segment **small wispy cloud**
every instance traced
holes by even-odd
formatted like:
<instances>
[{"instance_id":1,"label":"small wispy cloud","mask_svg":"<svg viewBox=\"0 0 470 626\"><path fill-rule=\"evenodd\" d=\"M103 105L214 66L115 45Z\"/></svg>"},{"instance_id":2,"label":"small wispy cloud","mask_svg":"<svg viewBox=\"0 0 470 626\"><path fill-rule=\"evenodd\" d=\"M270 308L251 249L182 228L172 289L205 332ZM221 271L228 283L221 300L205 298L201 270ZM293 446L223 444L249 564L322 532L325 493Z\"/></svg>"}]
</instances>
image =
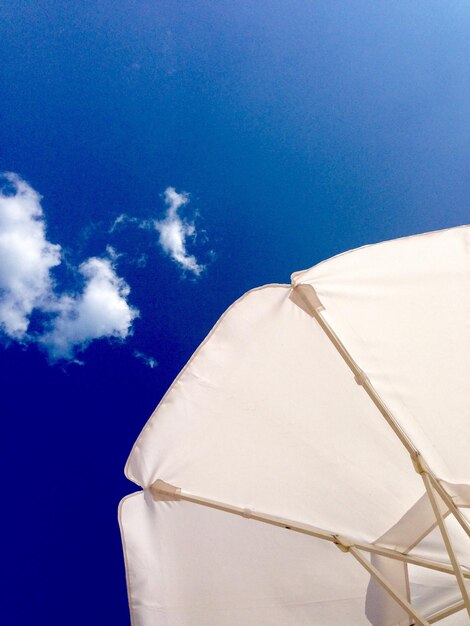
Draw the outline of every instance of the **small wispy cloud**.
<instances>
[{"instance_id":1,"label":"small wispy cloud","mask_svg":"<svg viewBox=\"0 0 470 626\"><path fill-rule=\"evenodd\" d=\"M154 221L153 225L159 234L159 242L163 250L184 270L189 271L198 276L203 271L204 266L199 264L195 256L188 253L187 248L187 239L194 239L196 235L196 231L194 223L186 221L178 214L178 210L189 202L189 197L187 193L179 193L172 187L168 187L164 193L164 199L167 209L164 219L160 221Z\"/></svg>"},{"instance_id":2,"label":"small wispy cloud","mask_svg":"<svg viewBox=\"0 0 470 626\"><path fill-rule=\"evenodd\" d=\"M133 351L133 356L138 359L143 361L149 368L153 369L157 367L158 365L158 361L153 357L145 354L137 350Z\"/></svg>"},{"instance_id":3,"label":"small wispy cloud","mask_svg":"<svg viewBox=\"0 0 470 626\"><path fill-rule=\"evenodd\" d=\"M118 228L127 224L141 224L141 220L137 218L128 215L122 212L114 221L110 228L108 232L111 233L115 232Z\"/></svg>"},{"instance_id":4,"label":"small wispy cloud","mask_svg":"<svg viewBox=\"0 0 470 626\"><path fill-rule=\"evenodd\" d=\"M128 303L129 287L125 281L117 275L115 263L120 255L109 245L105 258L91 257L79 266L79 272L84 280L84 286L81 292L73 294L58 293L50 271L61 263L61 247L46 240L46 227L39 194L15 173L2 174L0 189L0 329L4 337L24 343L38 343L48 354L52 362L60 360L75 360L75 354L85 349L94 339L109 338L125 339L132 332L132 323L139 312ZM40 314L42 327L33 333L29 331L31 318L34 313Z\"/></svg>"},{"instance_id":5,"label":"small wispy cloud","mask_svg":"<svg viewBox=\"0 0 470 626\"><path fill-rule=\"evenodd\" d=\"M114 220L108 230L109 235L113 235L130 227L141 229L148 232L158 232L158 243L162 250L186 273L190 273L198 277L207 266L196 258L195 254L188 251L188 246L193 248L196 244L200 248L202 244L205 248L208 241L207 231L196 227L195 221L181 215L180 209L190 202L190 195L185 192L177 192L174 187L167 187L163 194L166 210L162 219L140 218L121 212ZM148 254L136 248L125 253L128 262L143 268L148 262ZM205 255L208 261L214 261L215 255L213 250L206 251ZM140 246L149 244L145 238L144 242L140 237L139 242ZM153 239L150 245L154 245Z\"/></svg>"}]
</instances>

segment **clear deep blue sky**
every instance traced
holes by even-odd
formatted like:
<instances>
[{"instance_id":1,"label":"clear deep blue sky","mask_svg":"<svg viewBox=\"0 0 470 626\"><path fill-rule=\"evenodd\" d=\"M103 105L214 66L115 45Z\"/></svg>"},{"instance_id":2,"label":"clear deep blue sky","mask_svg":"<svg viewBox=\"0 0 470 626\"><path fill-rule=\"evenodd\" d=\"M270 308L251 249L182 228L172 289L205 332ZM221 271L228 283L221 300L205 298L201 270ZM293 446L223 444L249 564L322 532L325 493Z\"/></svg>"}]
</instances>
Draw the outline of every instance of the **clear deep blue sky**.
<instances>
[{"instance_id":1,"label":"clear deep blue sky","mask_svg":"<svg viewBox=\"0 0 470 626\"><path fill-rule=\"evenodd\" d=\"M123 477L123 467L133 442L167 387L227 306L248 289L269 282L288 282L291 271L303 269L339 252L371 242L469 223L470 73L470 12L467 1L294 0L134 1L5 0L0 9L0 171L14 172L41 194L47 240L62 246L63 264L51 270L57 293L77 293L75 268L90 257L102 257L108 244L120 255L113 263L115 272L131 287L126 301L141 312L130 335L122 341L94 340L76 356L84 363L52 362L34 341L10 339L3 333L0 350L3 501L3 599L0 621L9 626L129 625L127 598L116 510L119 500L135 488ZM182 217L195 225L197 237L187 235L187 252L206 268L198 275L181 267L161 248L157 230L140 226L165 217L164 192L169 187L189 194L190 201L180 209ZM135 352L155 358L159 366L151 368ZM37 310L30 317L32 331L42 323ZM114 220L123 213L127 218L110 233Z\"/></svg>"}]
</instances>

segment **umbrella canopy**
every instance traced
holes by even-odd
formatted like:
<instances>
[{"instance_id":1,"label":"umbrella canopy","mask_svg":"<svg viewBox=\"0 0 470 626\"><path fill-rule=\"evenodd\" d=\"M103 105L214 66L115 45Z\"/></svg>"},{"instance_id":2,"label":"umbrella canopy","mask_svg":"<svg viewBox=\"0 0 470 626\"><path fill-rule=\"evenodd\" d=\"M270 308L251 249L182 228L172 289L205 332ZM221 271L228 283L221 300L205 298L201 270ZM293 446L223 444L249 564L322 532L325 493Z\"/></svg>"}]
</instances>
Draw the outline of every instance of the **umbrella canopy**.
<instances>
[{"instance_id":1,"label":"umbrella canopy","mask_svg":"<svg viewBox=\"0 0 470 626\"><path fill-rule=\"evenodd\" d=\"M268 285L248 292L228 309L173 383L137 439L126 466L126 476L142 488L122 501L119 514L126 566L131 617L134 626L388 626L437 623L447 626L470 624L470 435L470 226L370 245L338 256L292 276L292 285Z\"/></svg>"}]
</instances>

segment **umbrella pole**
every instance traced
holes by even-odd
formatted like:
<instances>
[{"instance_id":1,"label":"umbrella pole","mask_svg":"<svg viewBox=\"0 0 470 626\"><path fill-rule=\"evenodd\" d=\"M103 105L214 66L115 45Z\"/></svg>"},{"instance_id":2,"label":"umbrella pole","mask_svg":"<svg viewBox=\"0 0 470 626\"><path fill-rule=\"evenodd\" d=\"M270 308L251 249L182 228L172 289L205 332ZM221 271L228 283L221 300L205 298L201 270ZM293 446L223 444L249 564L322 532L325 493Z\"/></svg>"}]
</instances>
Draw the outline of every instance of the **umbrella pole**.
<instances>
[{"instance_id":1,"label":"umbrella pole","mask_svg":"<svg viewBox=\"0 0 470 626\"><path fill-rule=\"evenodd\" d=\"M388 594L412 617L419 626L429 626L429 622L416 611L411 605L387 580L378 569L373 566L355 547L350 547L348 550L354 557L377 581Z\"/></svg>"},{"instance_id":2,"label":"umbrella pole","mask_svg":"<svg viewBox=\"0 0 470 626\"><path fill-rule=\"evenodd\" d=\"M452 498L449 494L443 487L437 478L431 473L426 469L424 469L432 482L434 488L438 493L442 499L446 504L451 512L466 534L470 539L470 525L458 507L457 507Z\"/></svg>"},{"instance_id":3,"label":"umbrella pole","mask_svg":"<svg viewBox=\"0 0 470 626\"><path fill-rule=\"evenodd\" d=\"M406 553L402 553L397 551L382 547L376 544L369 544L348 540L349 544L363 551L387 557L395 560L399 560L410 565L415 565L443 573L454 575L454 568L450 565L446 565L442 563ZM470 571L463 571L464 578L470 579Z\"/></svg>"},{"instance_id":4,"label":"umbrella pole","mask_svg":"<svg viewBox=\"0 0 470 626\"><path fill-rule=\"evenodd\" d=\"M462 570L455 554L451 540L447 530L443 516L437 501L436 495L431 478L429 476L426 472L422 472L421 475L430 501L447 551L454 570L455 575L459 586L466 609L470 617L470 600L466 586Z\"/></svg>"}]
</instances>

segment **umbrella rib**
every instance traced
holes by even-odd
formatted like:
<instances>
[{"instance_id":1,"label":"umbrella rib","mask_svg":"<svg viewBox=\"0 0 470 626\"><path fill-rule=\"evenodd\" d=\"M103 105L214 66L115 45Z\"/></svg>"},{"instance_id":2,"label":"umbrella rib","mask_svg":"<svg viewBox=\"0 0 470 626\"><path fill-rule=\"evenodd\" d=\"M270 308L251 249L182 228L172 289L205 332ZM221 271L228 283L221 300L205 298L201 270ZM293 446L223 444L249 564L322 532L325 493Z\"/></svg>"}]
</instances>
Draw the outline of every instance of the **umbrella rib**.
<instances>
[{"instance_id":1,"label":"umbrella rib","mask_svg":"<svg viewBox=\"0 0 470 626\"><path fill-rule=\"evenodd\" d=\"M443 573L454 574L453 566L449 565L418 556L405 553L378 545L343 537L332 531L326 530L307 524L268 514L252 511L247 509L189 493L171 485L159 479L151 485L150 490L154 500L181 500L204 506L240 516L325 540L340 546L351 546L367 552L376 554ZM470 580L470 571L464 571L462 575Z\"/></svg>"},{"instance_id":2,"label":"umbrella rib","mask_svg":"<svg viewBox=\"0 0 470 626\"><path fill-rule=\"evenodd\" d=\"M432 481L436 490L447 505L459 524L470 538L470 525L454 502L451 496L439 482L437 478L423 459L421 454L397 421L377 392L366 375L357 364L338 336L322 314L325 309L317 295L313 285L307 284L299 284L293 288L289 297L296 304L317 321L320 326L352 372L357 383L361 385L367 394L411 456L413 462L418 473L425 471ZM419 468L416 467L418 461Z\"/></svg>"},{"instance_id":3,"label":"umbrella rib","mask_svg":"<svg viewBox=\"0 0 470 626\"><path fill-rule=\"evenodd\" d=\"M309 284L300 284L293 288L289 297L296 304L316 320L331 342L352 372L357 383L363 387L369 397L395 433L412 457L418 454L418 450L398 423L393 415L373 387L366 375L357 364L338 336L324 317L322 313L324 307L318 297L313 286Z\"/></svg>"},{"instance_id":4,"label":"umbrella rib","mask_svg":"<svg viewBox=\"0 0 470 626\"><path fill-rule=\"evenodd\" d=\"M422 617L402 595L391 585L378 569L373 566L368 559L363 556L360 550L378 554L402 561L442 572L456 575L459 581L458 571L465 590L465 578L470 578L470 572L463 572L457 562L452 549L449 551L452 567L437 562L406 554L380 546L347 539L332 532L309 525L297 522L276 516L257 512L244 508L193 494L158 479L148 488L155 501L180 500L189 502L258 521L318 538L332 543L345 553L350 552L354 557L406 612L415 619L416 623L421 626L430 626L431 622ZM434 622L441 618L437 614L433 616ZM437 506L438 512L443 522L442 516ZM466 606L466 601L464 596L463 606ZM426 480L430 480L426 473ZM461 609L456 607L455 611Z\"/></svg>"}]
</instances>

